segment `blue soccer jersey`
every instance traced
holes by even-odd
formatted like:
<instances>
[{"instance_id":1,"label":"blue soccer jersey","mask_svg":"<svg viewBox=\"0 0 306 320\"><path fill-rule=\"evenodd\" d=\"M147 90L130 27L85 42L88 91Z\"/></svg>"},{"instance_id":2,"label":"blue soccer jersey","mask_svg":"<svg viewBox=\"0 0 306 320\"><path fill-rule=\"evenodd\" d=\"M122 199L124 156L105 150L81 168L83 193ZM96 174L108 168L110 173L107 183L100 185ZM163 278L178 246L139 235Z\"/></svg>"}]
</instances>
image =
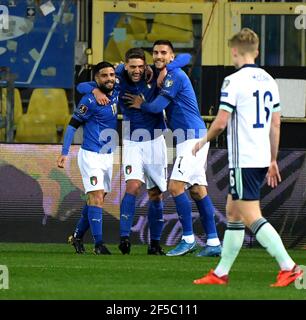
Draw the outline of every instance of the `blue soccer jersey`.
<instances>
[{"instance_id":1,"label":"blue soccer jersey","mask_svg":"<svg viewBox=\"0 0 306 320\"><path fill-rule=\"evenodd\" d=\"M114 91L112 95L107 97L111 100L106 106L102 106L97 103L93 95L94 94L88 94L82 97L82 98L73 114L73 118L74 118L83 124L83 142L81 147L86 150L101 153L109 153L113 152L116 146L117 138L116 130L117 128L117 114L118 92Z\"/></svg>"},{"instance_id":2,"label":"blue soccer jersey","mask_svg":"<svg viewBox=\"0 0 306 320\"><path fill-rule=\"evenodd\" d=\"M123 96L127 93L138 95L142 94L147 101L153 101L157 95L159 90L157 87L156 78L157 78L155 74L154 79L151 83L147 83L144 77L138 82L132 82L129 77L126 71L124 71L120 74L116 74L119 81L120 94L119 95L119 106L121 111L123 115L123 120L129 122L129 128L125 124L125 129L123 134L123 138L135 141L142 141L154 138L154 129L161 129L160 132L166 128L164 119L163 112L160 112L155 114L144 112L140 110L130 108L124 99ZM141 131L144 131L144 136L142 135ZM135 134L137 129L139 134Z\"/></svg>"},{"instance_id":3,"label":"blue soccer jersey","mask_svg":"<svg viewBox=\"0 0 306 320\"><path fill-rule=\"evenodd\" d=\"M159 112L163 109L165 109L167 117L168 125L172 131L183 130L185 139L190 139L203 137L206 133L206 127L204 122L201 117L198 106L194 90L190 81L190 80L183 70L179 69L175 69L168 73L164 81L159 97L152 103L146 102L141 105L141 110L149 112Z\"/></svg>"},{"instance_id":4,"label":"blue soccer jersey","mask_svg":"<svg viewBox=\"0 0 306 320\"><path fill-rule=\"evenodd\" d=\"M148 84L144 77L138 82L132 82L129 77L127 72L124 70L123 65L119 65L116 69L117 82L116 87L120 92L119 99L119 107L123 116L123 120L126 121L122 138L134 141L144 141L148 139L152 139L158 137L165 128L166 130L166 125L164 119L163 112L154 113L143 111L142 110L129 108L129 106L123 98L126 93L137 95L143 95L147 102L153 101L159 92L157 85L158 70L156 70L154 66L152 67L154 73L153 80ZM166 66L168 71L185 66L190 60L190 54L182 54L177 56L175 60ZM96 86L96 82L90 82L88 83L82 83L77 86L77 90L81 93L90 93ZM154 132L155 128L158 130Z\"/></svg>"}]
</instances>

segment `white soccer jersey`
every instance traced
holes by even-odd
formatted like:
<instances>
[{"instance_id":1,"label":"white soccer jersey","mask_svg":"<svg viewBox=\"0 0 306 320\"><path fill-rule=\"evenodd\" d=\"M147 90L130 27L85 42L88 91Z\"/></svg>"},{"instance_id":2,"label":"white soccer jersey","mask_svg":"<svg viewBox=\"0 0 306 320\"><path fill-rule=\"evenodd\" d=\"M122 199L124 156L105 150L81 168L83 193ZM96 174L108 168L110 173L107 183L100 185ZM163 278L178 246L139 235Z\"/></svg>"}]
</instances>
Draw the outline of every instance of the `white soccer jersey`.
<instances>
[{"instance_id":1,"label":"white soccer jersey","mask_svg":"<svg viewBox=\"0 0 306 320\"><path fill-rule=\"evenodd\" d=\"M254 168L269 167L271 159L270 142L269 136L272 112L280 111L278 87L274 79L264 70L252 64L253 65L246 65L233 74L225 78L221 89L220 108L231 113L227 128L228 155L229 159L229 168Z\"/></svg>"}]
</instances>

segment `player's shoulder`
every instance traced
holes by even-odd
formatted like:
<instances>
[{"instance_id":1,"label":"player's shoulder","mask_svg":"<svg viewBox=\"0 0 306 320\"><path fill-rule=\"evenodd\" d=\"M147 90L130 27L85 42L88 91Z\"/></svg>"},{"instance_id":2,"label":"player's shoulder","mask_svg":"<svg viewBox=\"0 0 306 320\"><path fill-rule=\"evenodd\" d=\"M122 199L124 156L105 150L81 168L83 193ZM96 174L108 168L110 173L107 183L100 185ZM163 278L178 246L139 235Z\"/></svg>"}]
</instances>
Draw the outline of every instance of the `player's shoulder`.
<instances>
[{"instance_id":1,"label":"player's shoulder","mask_svg":"<svg viewBox=\"0 0 306 320\"><path fill-rule=\"evenodd\" d=\"M89 94L85 94L81 99L78 106L78 109L83 110L93 109L96 108L97 104L96 100L93 94L91 93L87 93Z\"/></svg>"},{"instance_id":2,"label":"player's shoulder","mask_svg":"<svg viewBox=\"0 0 306 320\"><path fill-rule=\"evenodd\" d=\"M182 69L178 68L177 68L173 70L169 72L168 72L164 82L166 87L167 87L167 83L169 87L170 86L173 84L177 85L182 82L185 82L188 77L185 72Z\"/></svg>"},{"instance_id":3,"label":"player's shoulder","mask_svg":"<svg viewBox=\"0 0 306 320\"><path fill-rule=\"evenodd\" d=\"M94 108L96 105L96 101L94 95L91 93L87 93L89 94L84 95L81 99L79 103L79 105L85 105L89 108Z\"/></svg>"}]
</instances>

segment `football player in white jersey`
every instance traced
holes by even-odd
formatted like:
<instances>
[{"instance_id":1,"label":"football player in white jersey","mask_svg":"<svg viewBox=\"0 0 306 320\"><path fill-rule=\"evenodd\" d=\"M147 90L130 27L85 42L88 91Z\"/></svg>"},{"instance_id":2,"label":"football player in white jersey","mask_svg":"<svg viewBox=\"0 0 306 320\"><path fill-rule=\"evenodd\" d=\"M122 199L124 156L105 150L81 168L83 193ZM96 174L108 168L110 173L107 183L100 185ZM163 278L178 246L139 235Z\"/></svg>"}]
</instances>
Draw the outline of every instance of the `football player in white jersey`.
<instances>
[{"instance_id":1,"label":"football player in white jersey","mask_svg":"<svg viewBox=\"0 0 306 320\"><path fill-rule=\"evenodd\" d=\"M226 211L228 223L224 238L221 259L217 267L202 278L194 280L194 284L227 284L229 272L243 244L244 238L244 231L245 225L254 233L258 242L265 248L271 256L275 257L280 267L276 282L270 286L277 287L287 286L303 275L302 271L289 256L278 233L266 219L262 217L260 206L260 188L266 176L268 185L273 188L277 186L281 179L277 163L277 157L280 133L280 115L279 94L276 82L268 73L255 64L255 60L258 55L259 40L257 34L249 28L243 28L240 32L234 35L229 41L233 63L238 71L225 78L221 91L220 106L215 120L209 129L206 136L199 141L193 148L194 155L208 142L215 138L227 127L227 132L229 167L229 193L227 199Z\"/></svg>"}]
</instances>

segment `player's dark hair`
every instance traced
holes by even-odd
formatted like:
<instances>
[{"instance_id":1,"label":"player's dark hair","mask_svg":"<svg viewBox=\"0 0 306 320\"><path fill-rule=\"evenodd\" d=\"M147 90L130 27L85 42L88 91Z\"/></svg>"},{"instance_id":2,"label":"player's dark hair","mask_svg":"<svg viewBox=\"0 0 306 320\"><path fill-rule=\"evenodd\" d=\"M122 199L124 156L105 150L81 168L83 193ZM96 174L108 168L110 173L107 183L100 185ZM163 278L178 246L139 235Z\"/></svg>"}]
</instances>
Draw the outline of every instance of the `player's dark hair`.
<instances>
[{"instance_id":1,"label":"player's dark hair","mask_svg":"<svg viewBox=\"0 0 306 320\"><path fill-rule=\"evenodd\" d=\"M99 73L100 70L106 68L113 68L115 70L114 66L110 63L105 61L103 61L94 66L93 71L93 76L95 77L96 74Z\"/></svg>"},{"instance_id":2,"label":"player's dark hair","mask_svg":"<svg viewBox=\"0 0 306 320\"><path fill-rule=\"evenodd\" d=\"M153 47L154 49L154 46L159 45L167 45L170 49L171 47L172 52L174 52L174 48L171 42L172 41L166 40L160 39L162 40L156 40L153 45Z\"/></svg>"},{"instance_id":3,"label":"player's dark hair","mask_svg":"<svg viewBox=\"0 0 306 320\"><path fill-rule=\"evenodd\" d=\"M144 50L141 48L132 48L128 50L127 51L125 55L125 62L128 62L130 58L131 59L140 59L144 61L144 62L146 61L145 54Z\"/></svg>"}]
</instances>

